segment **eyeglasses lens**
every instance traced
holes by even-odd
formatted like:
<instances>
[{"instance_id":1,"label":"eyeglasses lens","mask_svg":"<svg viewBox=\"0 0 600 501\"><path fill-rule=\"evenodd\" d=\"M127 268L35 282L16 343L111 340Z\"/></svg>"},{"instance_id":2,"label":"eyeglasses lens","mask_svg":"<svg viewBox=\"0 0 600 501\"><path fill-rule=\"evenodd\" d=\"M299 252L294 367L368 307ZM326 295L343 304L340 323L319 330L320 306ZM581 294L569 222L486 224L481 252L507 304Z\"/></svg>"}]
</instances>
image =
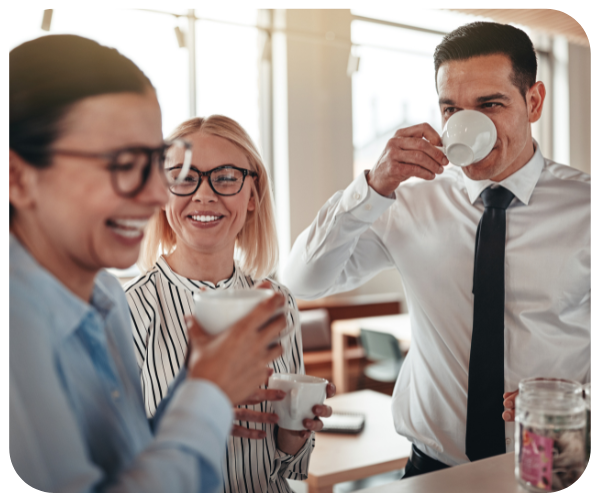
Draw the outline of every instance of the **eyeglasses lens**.
<instances>
[{"instance_id":1,"label":"eyeglasses lens","mask_svg":"<svg viewBox=\"0 0 600 501\"><path fill-rule=\"evenodd\" d=\"M217 171L212 172L210 178L212 186L217 193L223 195L232 195L238 193L241 189L244 179L243 173L238 170L231 168L224 168Z\"/></svg>"},{"instance_id":2,"label":"eyeglasses lens","mask_svg":"<svg viewBox=\"0 0 600 501\"><path fill-rule=\"evenodd\" d=\"M113 167L113 171L118 189L122 193L130 193L136 191L143 182L145 171L148 165L148 154L142 151L123 151L117 156Z\"/></svg>"}]
</instances>

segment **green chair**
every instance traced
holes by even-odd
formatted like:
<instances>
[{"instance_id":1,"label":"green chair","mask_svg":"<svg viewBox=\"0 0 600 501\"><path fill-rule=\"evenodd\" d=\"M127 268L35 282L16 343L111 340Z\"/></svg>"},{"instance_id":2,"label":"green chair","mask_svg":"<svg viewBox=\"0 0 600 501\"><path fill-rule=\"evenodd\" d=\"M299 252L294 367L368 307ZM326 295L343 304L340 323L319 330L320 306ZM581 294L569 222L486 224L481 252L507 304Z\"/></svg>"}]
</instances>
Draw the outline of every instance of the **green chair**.
<instances>
[{"instance_id":1,"label":"green chair","mask_svg":"<svg viewBox=\"0 0 600 501\"><path fill-rule=\"evenodd\" d=\"M367 360L375 362L365 367L364 371L365 375L371 379L382 382L395 382L398 375L404 359L401 352L398 341L395 336L388 333L379 332L361 329L359 340L364 350Z\"/></svg>"}]
</instances>

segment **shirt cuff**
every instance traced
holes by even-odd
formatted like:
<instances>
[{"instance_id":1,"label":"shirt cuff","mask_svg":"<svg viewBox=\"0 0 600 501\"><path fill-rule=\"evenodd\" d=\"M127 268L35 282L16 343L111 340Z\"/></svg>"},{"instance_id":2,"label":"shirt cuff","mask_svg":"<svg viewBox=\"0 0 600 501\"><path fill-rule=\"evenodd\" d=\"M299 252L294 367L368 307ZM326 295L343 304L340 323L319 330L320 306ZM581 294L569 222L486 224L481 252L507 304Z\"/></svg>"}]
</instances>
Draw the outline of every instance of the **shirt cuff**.
<instances>
[{"instance_id":1,"label":"shirt cuff","mask_svg":"<svg viewBox=\"0 0 600 501\"><path fill-rule=\"evenodd\" d=\"M294 456L287 454L277 448L275 457L280 461L279 475L296 480L303 480L307 478L308 474L308 469L309 457L311 454L315 444L315 433L313 431L302 447Z\"/></svg>"},{"instance_id":2,"label":"shirt cuff","mask_svg":"<svg viewBox=\"0 0 600 501\"><path fill-rule=\"evenodd\" d=\"M176 443L179 447L194 451L219 472L221 467L226 450L226 443L231 430L234 416L231 402L218 386L208 380L193 380L187 379L178 386L165 413L160 422L156 436L158 442Z\"/></svg>"},{"instance_id":3,"label":"shirt cuff","mask_svg":"<svg viewBox=\"0 0 600 501\"><path fill-rule=\"evenodd\" d=\"M392 205L395 200L395 193L388 198L381 195L368 185L366 178L367 171L360 175L344 190L340 203L340 209L344 212L349 212L358 219L366 223L373 223Z\"/></svg>"}]
</instances>

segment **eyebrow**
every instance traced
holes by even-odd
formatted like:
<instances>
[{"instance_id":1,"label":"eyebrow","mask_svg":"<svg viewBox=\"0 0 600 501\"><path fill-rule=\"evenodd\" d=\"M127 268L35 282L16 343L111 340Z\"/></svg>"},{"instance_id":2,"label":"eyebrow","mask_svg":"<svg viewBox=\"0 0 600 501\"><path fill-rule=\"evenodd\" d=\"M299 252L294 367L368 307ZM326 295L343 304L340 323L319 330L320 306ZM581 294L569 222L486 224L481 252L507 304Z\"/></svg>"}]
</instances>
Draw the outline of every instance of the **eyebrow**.
<instances>
[{"instance_id":1,"label":"eyebrow","mask_svg":"<svg viewBox=\"0 0 600 501\"><path fill-rule=\"evenodd\" d=\"M503 100L507 101L510 100L509 97L504 94L500 93L496 93L490 95L478 97L476 100L478 103L482 103L487 102L493 100ZM455 105L454 101L448 98L439 98L439 105Z\"/></svg>"}]
</instances>

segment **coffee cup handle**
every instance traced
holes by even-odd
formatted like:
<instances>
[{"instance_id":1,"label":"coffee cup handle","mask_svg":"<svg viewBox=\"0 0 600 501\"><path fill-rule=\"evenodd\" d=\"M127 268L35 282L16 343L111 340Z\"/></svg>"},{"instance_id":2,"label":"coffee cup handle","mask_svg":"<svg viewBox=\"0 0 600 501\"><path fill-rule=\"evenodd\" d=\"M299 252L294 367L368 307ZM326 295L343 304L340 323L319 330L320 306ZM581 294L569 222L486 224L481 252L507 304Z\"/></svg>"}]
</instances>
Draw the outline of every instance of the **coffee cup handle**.
<instances>
[{"instance_id":1,"label":"coffee cup handle","mask_svg":"<svg viewBox=\"0 0 600 501\"><path fill-rule=\"evenodd\" d=\"M293 419L297 419L298 407L298 396L299 392L297 388L293 388L290 392L290 410L292 418Z\"/></svg>"}]
</instances>

